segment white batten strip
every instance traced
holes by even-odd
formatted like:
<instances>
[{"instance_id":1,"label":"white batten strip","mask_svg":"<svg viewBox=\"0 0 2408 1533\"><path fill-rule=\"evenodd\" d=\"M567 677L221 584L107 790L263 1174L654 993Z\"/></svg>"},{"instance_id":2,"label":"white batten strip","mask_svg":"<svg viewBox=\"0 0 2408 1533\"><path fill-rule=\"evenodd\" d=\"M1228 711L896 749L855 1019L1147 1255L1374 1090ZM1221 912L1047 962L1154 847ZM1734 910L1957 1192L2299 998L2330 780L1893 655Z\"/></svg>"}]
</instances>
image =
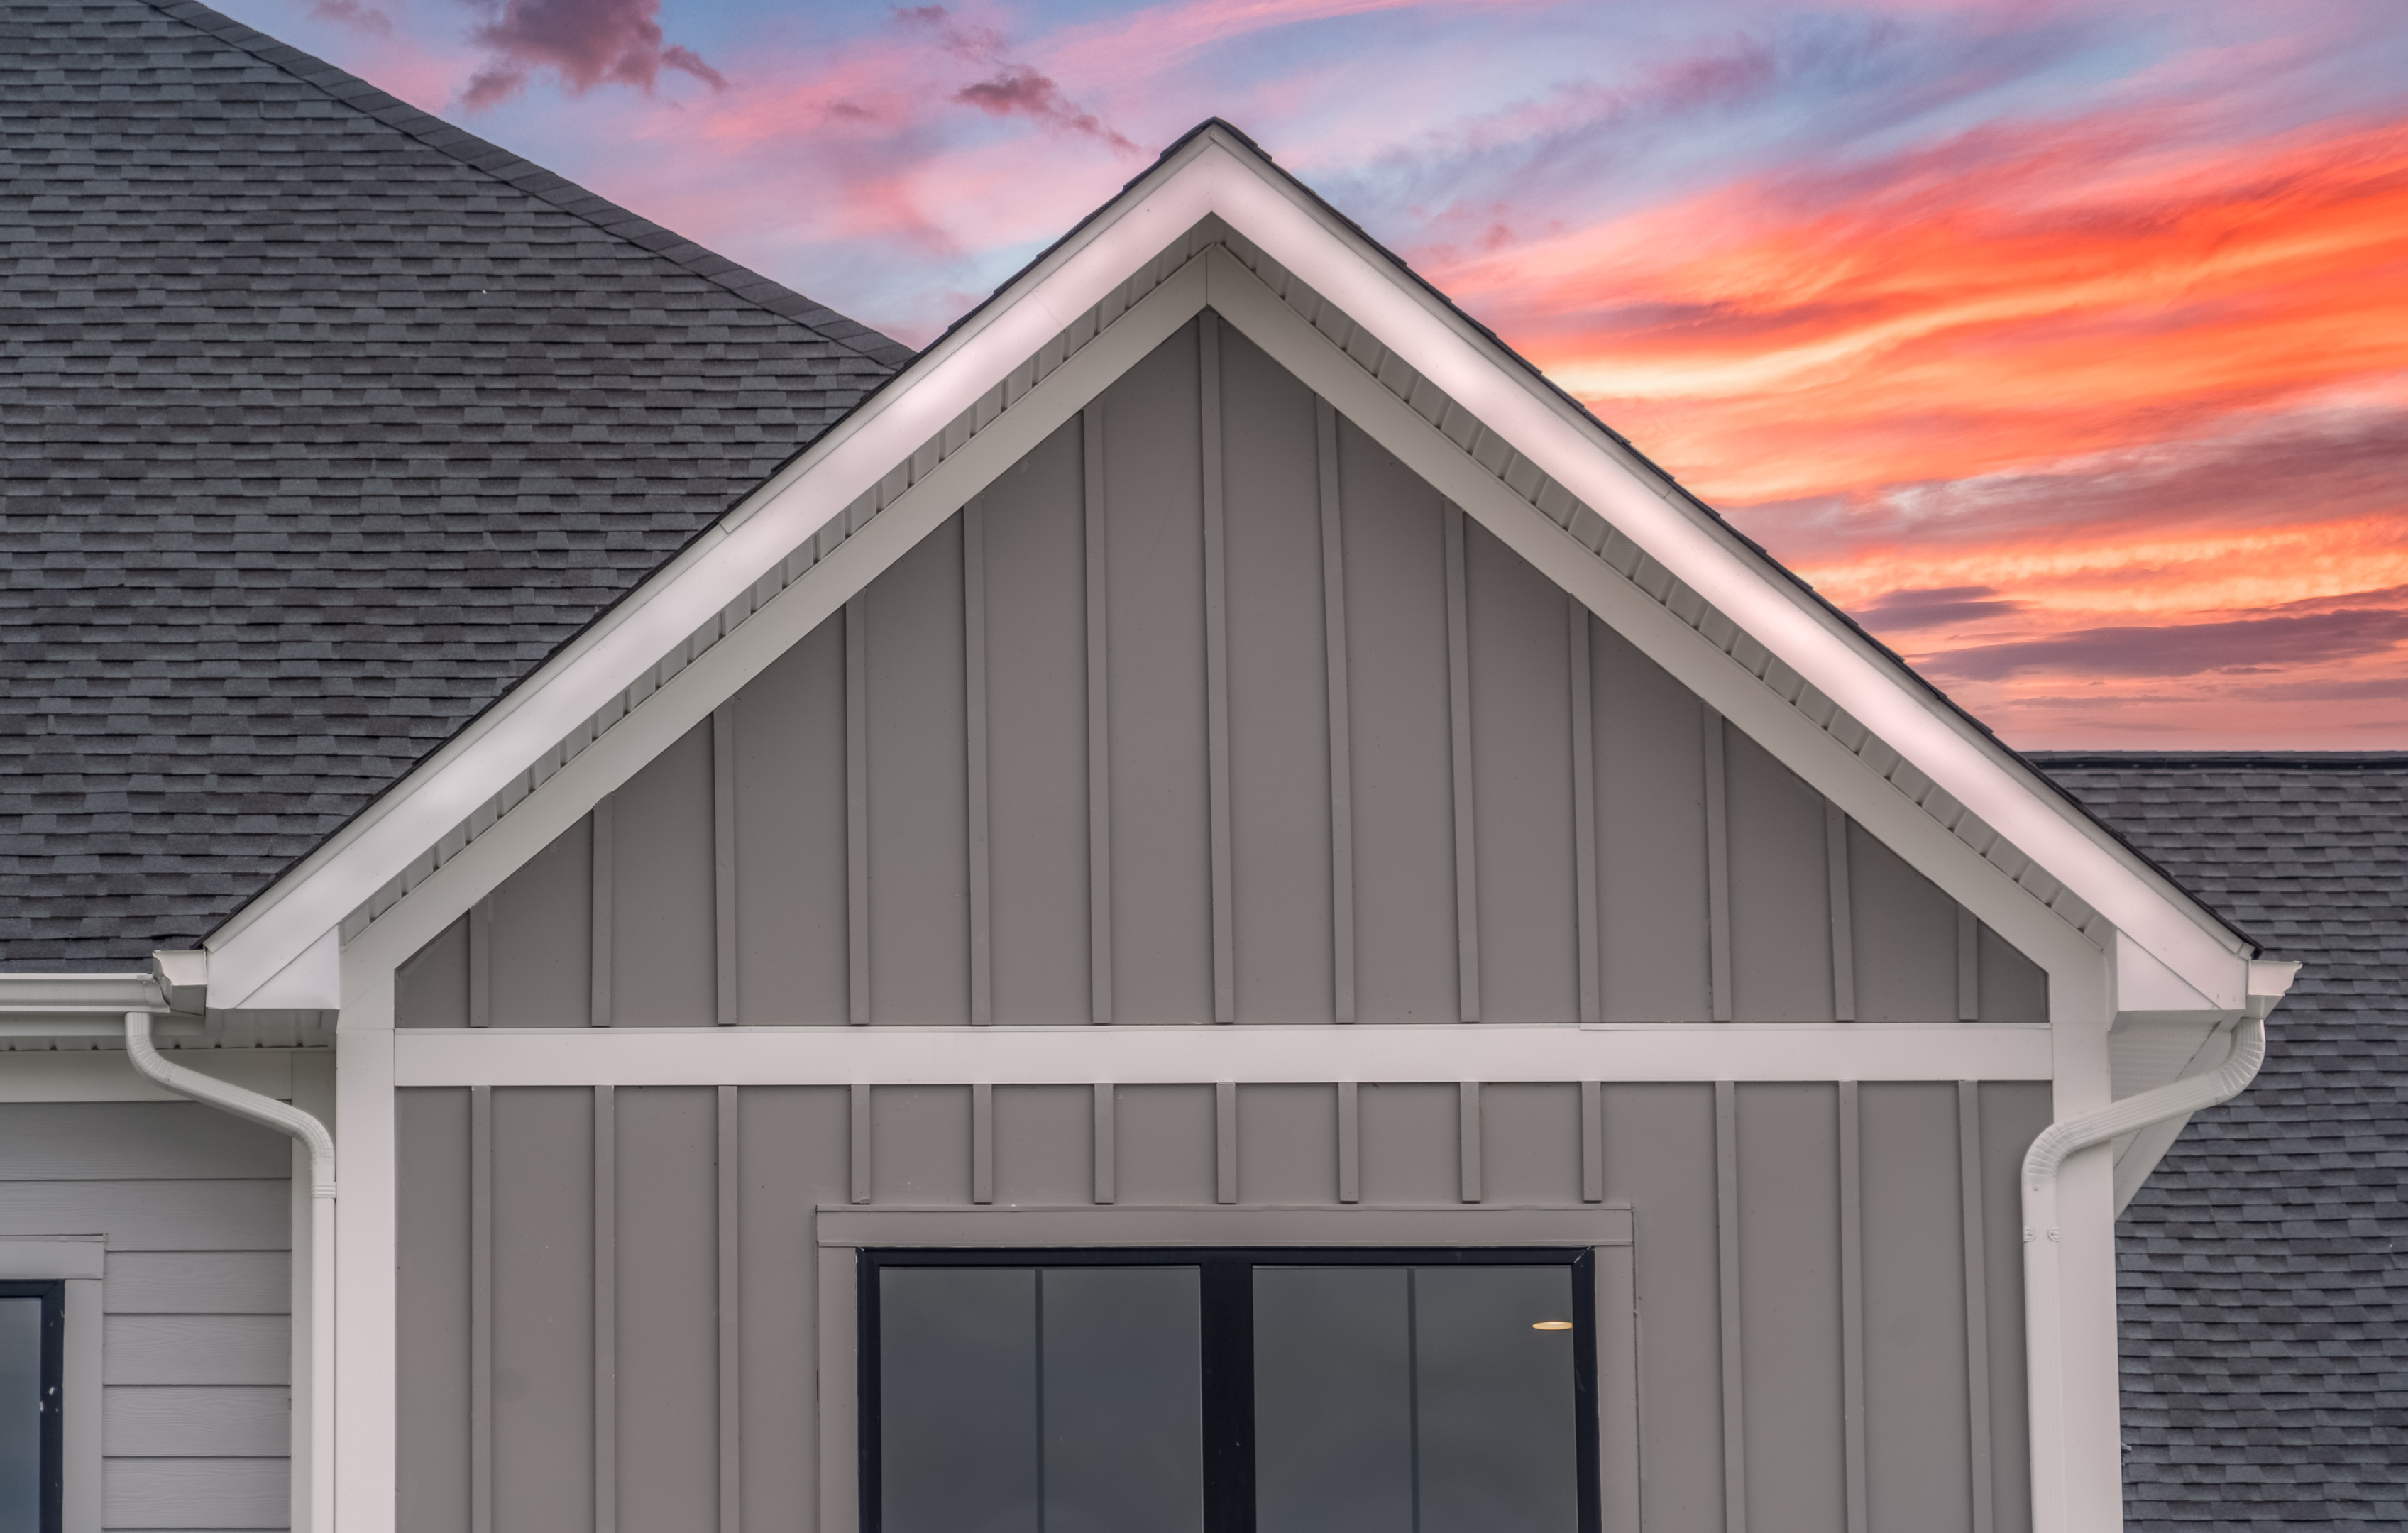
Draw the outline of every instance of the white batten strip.
<instances>
[{"instance_id":1,"label":"white batten strip","mask_svg":"<svg viewBox=\"0 0 2408 1533\"><path fill-rule=\"evenodd\" d=\"M2054 1066L2051 1033L2044 1024L1946 1024L1570 1025L1484 1024L1475 1029L1403 1024L1090 1027L809 1027L401 1030L393 1037L398 1084L1041 1084L1100 1080L1122 1083L1412 1082L2048 1080ZM866 1152L866 1098L857 1141Z\"/></svg>"}]
</instances>

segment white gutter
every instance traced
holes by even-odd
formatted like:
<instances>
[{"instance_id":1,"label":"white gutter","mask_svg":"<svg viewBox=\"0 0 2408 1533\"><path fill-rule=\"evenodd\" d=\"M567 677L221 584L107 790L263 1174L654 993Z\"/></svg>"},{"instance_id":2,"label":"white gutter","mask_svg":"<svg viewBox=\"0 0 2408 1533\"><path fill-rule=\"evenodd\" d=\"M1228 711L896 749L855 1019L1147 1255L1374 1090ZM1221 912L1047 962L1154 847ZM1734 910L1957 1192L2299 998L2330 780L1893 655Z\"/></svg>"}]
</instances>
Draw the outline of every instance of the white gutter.
<instances>
[{"instance_id":1,"label":"white gutter","mask_svg":"<svg viewBox=\"0 0 2408 1533\"><path fill-rule=\"evenodd\" d=\"M2264 1061L2266 1046L2264 1021L2298 967L2298 964L2252 963L2253 992L2260 981L2273 981L2275 994L2250 994L2246 1011L2236 1023L2230 1053L2217 1067L2118 1101L2096 1111L2052 1124L2036 1138L2026 1154L2021 1172L2028 1374L2029 1386L2032 1526L2034 1533L2076 1533L2069 1511L2060 1293L2057 1178L2070 1156L2152 1125L2227 1102L2247 1087Z\"/></svg>"},{"instance_id":2,"label":"white gutter","mask_svg":"<svg viewBox=\"0 0 2408 1533\"><path fill-rule=\"evenodd\" d=\"M295 1526L305 1533L331 1533L334 1526L335 1285L336 1157L333 1137L322 1121L298 1108L165 1060L151 1042L151 1014L131 1010L124 1014L126 1051L135 1069L166 1090L289 1135L307 1149L310 1164L311 1216L302 1257L307 1262L309 1323L306 1357L294 1360L309 1381L307 1450L294 1464Z\"/></svg>"}]
</instances>

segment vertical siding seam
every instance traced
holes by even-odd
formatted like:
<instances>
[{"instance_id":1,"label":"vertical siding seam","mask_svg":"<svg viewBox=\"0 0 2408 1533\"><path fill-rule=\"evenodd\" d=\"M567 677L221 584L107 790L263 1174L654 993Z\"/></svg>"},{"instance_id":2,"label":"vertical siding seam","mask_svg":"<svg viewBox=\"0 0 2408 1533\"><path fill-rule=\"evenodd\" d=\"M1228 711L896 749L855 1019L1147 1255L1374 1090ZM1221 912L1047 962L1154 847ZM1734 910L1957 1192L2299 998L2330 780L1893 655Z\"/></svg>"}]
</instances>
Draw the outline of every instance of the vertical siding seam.
<instances>
[{"instance_id":1,"label":"vertical siding seam","mask_svg":"<svg viewBox=\"0 0 2408 1533\"><path fill-rule=\"evenodd\" d=\"M1116 1087L1111 1082L1097 1082L1093 1087L1093 1159L1094 1200L1100 1205L1111 1205L1116 1201Z\"/></svg>"},{"instance_id":2,"label":"vertical siding seam","mask_svg":"<svg viewBox=\"0 0 2408 1533\"><path fill-rule=\"evenodd\" d=\"M1710 1003L1712 1021L1727 1022L1735 1017L1730 907L1725 720L1715 709L1701 705L1709 908Z\"/></svg>"},{"instance_id":3,"label":"vertical siding seam","mask_svg":"<svg viewBox=\"0 0 2408 1533\"><path fill-rule=\"evenodd\" d=\"M982 1205L994 1202L995 1147L993 1111L993 1085L987 1082L974 1082L971 1088L972 1119L971 1135L972 1168L972 1203Z\"/></svg>"},{"instance_id":4,"label":"vertical siding seam","mask_svg":"<svg viewBox=\"0 0 2408 1533\"><path fill-rule=\"evenodd\" d=\"M982 497L973 497L963 509L966 740L970 1023L983 1026L993 1021L992 986L989 757L984 507Z\"/></svg>"},{"instance_id":5,"label":"vertical siding seam","mask_svg":"<svg viewBox=\"0 0 2408 1533\"><path fill-rule=\"evenodd\" d=\"M1584 1024L1601 1021L1601 978L1599 970L1599 898L1597 837L1597 787L1595 770L1594 700L1588 609L1575 597L1566 596L1570 691L1579 1016Z\"/></svg>"},{"instance_id":6,"label":"vertical siding seam","mask_svg":"<svg viewBox=\"0 0 2408 1533\"><path fill-rule=\"evenodd\" d=\"M1235 998L1229 698L1228 695L1226 521L1218 315L1208 309L1199 317L1198 355L1207 695L1208 764L1214 1021L1226 1024L1234 1021Z\"/></svg>"},{"instance_id":7,"label":"vertical siding seam","mask_svg":"<svg viewBox=\"0 0 2408 1533\"><path fill-rule=\"evenodd\" d=\"M852 1203L866 1204L872 1200L872 1155L871 1087L866 1083L853 1083L849 1091L849 1196Z\"/></svg>"},{"instance_id":8,"label":"vertical siding seam","mask_svg":"<svg viewBox=\"0 0 2408 1533\"><path fill-rule=\"evenodd\" d=\"M493 1238L492 1086L470 1086L470 1516L471 1533L494 1533Z\"/></svg>"},{"instance_id":9,"label":"vertical siding seam","mask_svg":"<svg viewBox=\"0 0 2408 1533\"><path fill-rule=\"evenodd\" d=\"M1082 411L1082 499L1085 560L1085 598L1091 1022L1109 1024L1113 1019L1111 929L1111 806L1107 578L1107 554L1103 471L1103 410L1093 403Z\"/></svg>"},{"instance_id":10,"label":"vertical siding seam","mask_svg":"<svg viewBox=\"0 0 2408 1533\"><path fill-rule=\"evenodd\" d=\"M717 1419L720 1533L741 1533L741 1303L740 1272L741 1233L740 1102L738 1086L721 1085L717 1094L717 1201L716 1324L718 1347Z\"/></svg>"},{"instance_id":11,"label":"vertical siding seam","mask_svg":"<svg viewBox=\"0 0 2408 1533\"><path fill-rule=\"evenodd\" d=\"M1342 1204L1354 1204L1360 1201L1359 1083L1349 1081L1337 1083L1338 1100L1337 1157L1338 1201Z\"/></svg>"},{"instance_id":12,"label":"vertical siding seam","mask_svg":"<svg viewBox=\"0 0 2408 1533\"><path fill-rule=\"evenodd\" d=\"M1354 881L1352 802L1351 714L1342 535L1342 490L1339 470L1336 411L1328 401L1316 395L1317 456L1326 677L1331 852L1331 896L1334 1021L1350 1024L1356 1018Z\"/></svg>"},{"instance_id":13,"label":"vertical siding seam","mask_svg":"<svg viewBox=\"0 0 2408 1533\"><path fill-rule=\"evenodd\" d=\"M1464 520L1461 509L1449 501L1443 511L1449 690L1451 718L1455 896L1458 946L1459 1020L1475 1023L1480 1017L1479 924L1475 808L1472 777L1471 703L1469 693L1467 576Z\"/></svg>"},{"instance_id":14,"label":"vertical siding seam","mask_svg":"<svg viewBox=\"0 0 2408 1533\"><path fill-rule=\"evenodd\" d=\"M616 1261L617 1237L615 1087L606 1084L594 1087L594 1427L595 1533L616 1533L617 1362L616 1331L617 1309Z\"/></svg>"},{"instance_id":15,"label":"vertical siding seam","mask_svg":"<svg viewBox=\"0 0 2408 1533\"><path fill-rule=\"evenodd\" d=\"M590 958L589 1024L595 1026L611 1026L613 1018L612 986L614 926L615 798L605 794L592 810L590 872Z\"/></svg>"},{"instance_id":16,"label":"vertical siding seam","mask_svg":"<svg viewBox=\"0 0 2408 1533\"><path fill-rule=\"evenodd\" d=\"M855 595L844 607L847 829L848 1020L851 1024L867 1024L870 1022L869 867L866 646L867 605L865 596Z\"/></svg>"},{"instance_id":17,"label":"vertical siding seam","mask_svg":"<svg viewBox=\"0 0 2408 1533\"><path fill-rule=\"evenodd\" d=\"M1979 922L1973 912L1960 905L1957 909L1956 975L1956 1010L1958 1022L1979 1021Z\"/></svg>"},{"instance_id":18,"label":"vertical siding seam","mask_svg":"<svg viewBox=\"0 0 2408 1533\"><path fill-rule=\"evenodd\" d=\"M1726 1533L1747 1533L1743 1374L1740 1273L1739 1199L1735 1083L1718 1081L1714 1085L1716 1194L1725 1513Z\"/></svg>"},{"instance_id":19,"label":"vertical siding seam","mask_svg":"<svg viewBox=\"0 0 2408 1533\"><path fill-rule=\"evenodd\" d=\"M1484 1200L1482 1108L1481 1082L1462 1081L1458 1086L1459 1198L1463 1203L1475 1204Z\"/></svg>"},{"instance_id":20,"label":"vertical siding seam","mask_svg":"<svg viewBox=\"0 0 2408 1533\"><path fill-rule=\"evenodd\" d=\"M492 941L491 931L494 896L490 892L472 904L467 914L468 1026L480 1028L492 1025Z\"/></svg>"},{"instance_id":21,"label":"vertical siding seam","mask_svg":"<svg viewBox=\"0 0 2408 1533\"><path fill-rule=\"evenodd\" d=\"M1849 846L1849 821L1843 810L1827 799L1824 807L1829 910L1834 1016L1836 1022L1856 1021L1856 1000L1853 941L1853 900Z\"/></svg>"},{"instance_id":22,"label":"vertical siding seam","mask_svg":"<svg viewBox=\"0 0 2408 1533\"><path fill-rule=\"evenodd\" d=\"M1981 1163L1981 1134L1978 1082L1958 1082L1958 1124L1967 1342L1969 1432L1972 1485L1972 1533L1993 1533L1995 1512L1984 1211Z\"/></svg>"},{"instance_id":23,"label":"vertical siding seam","mask_svg":"<svg viewBox=\"0 0 2408 1533\"><path fill-rule=\"evenodd\" d=\"M1604 1197L1604 1163L1602 1082L1596 1081L1584 1081L1580 1083L1582 1102L1582 1197L1584 1202L1601 1202Z\"/></svg>"},{"instance_id":24,"label":"vertical siding seam","mask_svg":"<svg viewBox=\"0 0 2408 1533\"><path fill-rule=\"evenodd\" d=\"M1858 1084L1845 1080L1838 1087L1842 1278L1842 1422L1847 1533L1867 1533L1869 1521L1865 1399Z\"/></svg>"},{"instance_id":25,"label":"vertical siding seam","mask_svg":"<svg viewBox=\"0 0 2408 1533\"><path fill-rule=\"evenodd\" d=\"M1219 1081L1215 1085L1215 1199L1220 1204L1235 1204L1239 1197L1238 1095L1236 1083Z\"/></svg>"},{"instance_id":26,"label":"vertical siding seam","mask_svg":"<svg viewBox=\"0 0 2408 1533\"><path fill-rule=\"evenodd\" d=\"M715 1022L722 1026L738 1023L736 759L736 715L732 703L712 710L711 721L714 853Z\"/></svg>"}]
</instances>

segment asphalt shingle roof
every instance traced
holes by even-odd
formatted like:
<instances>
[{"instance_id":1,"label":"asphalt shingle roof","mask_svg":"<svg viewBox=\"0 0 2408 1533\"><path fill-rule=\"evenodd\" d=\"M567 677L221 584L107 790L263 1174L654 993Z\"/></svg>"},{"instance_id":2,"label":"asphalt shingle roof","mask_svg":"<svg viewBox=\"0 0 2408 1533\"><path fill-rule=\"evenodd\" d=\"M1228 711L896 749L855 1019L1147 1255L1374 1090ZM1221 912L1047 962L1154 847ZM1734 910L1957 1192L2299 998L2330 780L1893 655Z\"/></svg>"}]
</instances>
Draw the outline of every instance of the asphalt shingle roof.
<instances>
[{"instance_id":1,"label":"asphalt shingle roof","mask_svg":"<svg viewBox=\"0 0 2408 1533\"><path fill-rule=\"evenodd\" d=\"M2257 935L2271 956L2304 961L2296 985L2271 1019L2268 1059L2256 1082L2233 1102L2196 1116L2135 1198L2119 1226L2119 1281L2128 1526L2192 1532L2307 1525L2338 1532L2408 1525L2408 755L2076 755L2054 752L2034 762L2213 906Z\"/></svg>"},{"instance_id":2,"label":"asphalt shingle roof","mask_svg":"<svg viewBox=\"0 0 2408 1533\"><path fill-rule=\"evenodd\" d=\"M0 0L0 969L117 968L202 937L909 359L908 349L318 61L187 0Z\"/></svg>"}]
</instances>

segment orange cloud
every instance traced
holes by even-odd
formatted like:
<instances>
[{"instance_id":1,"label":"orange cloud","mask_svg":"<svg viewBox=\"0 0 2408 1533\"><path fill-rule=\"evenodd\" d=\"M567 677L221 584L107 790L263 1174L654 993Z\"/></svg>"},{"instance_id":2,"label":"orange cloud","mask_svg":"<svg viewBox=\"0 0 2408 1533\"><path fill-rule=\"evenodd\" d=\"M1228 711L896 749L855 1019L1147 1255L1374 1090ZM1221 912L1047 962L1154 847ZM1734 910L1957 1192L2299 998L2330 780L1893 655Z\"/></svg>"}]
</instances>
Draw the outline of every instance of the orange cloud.
<instances>
[{"instance_id":1,"label":"orange cloud","mask_svg":"<svg viewBox=\"0 0 2408 1533\"><path fill-rule=\"evenodd\" d=\"M2184 164L2129 152L2152 124L2113 118L1982 133L1846 179L1744 182L1693 200L1498 254L1440 263L1433 278L1518 338L1539 363L1712 497L1741 504L1993 471L2171 435L2219 415L2286 405L2355 381L2408 371L2408 122L2200 152Z\"/></svg>"},{"instance_id":2,"label":"orange cloud","mask_svg":"<svg viewBox=\"0 0 2408 1533\"><path fill-rule=\"evenodd\" d=\"M2018 739L2200 738L2214 698L2271 687L2252 719L2331 745L2408 736L2408 122L2328 124L2261 140L2177 151L2165 107L1988 130L1849 170L1754 179L1628 217L1491 252L1423 251L1417 264L1691 485Z\"/></svg>"}]
</instances>

